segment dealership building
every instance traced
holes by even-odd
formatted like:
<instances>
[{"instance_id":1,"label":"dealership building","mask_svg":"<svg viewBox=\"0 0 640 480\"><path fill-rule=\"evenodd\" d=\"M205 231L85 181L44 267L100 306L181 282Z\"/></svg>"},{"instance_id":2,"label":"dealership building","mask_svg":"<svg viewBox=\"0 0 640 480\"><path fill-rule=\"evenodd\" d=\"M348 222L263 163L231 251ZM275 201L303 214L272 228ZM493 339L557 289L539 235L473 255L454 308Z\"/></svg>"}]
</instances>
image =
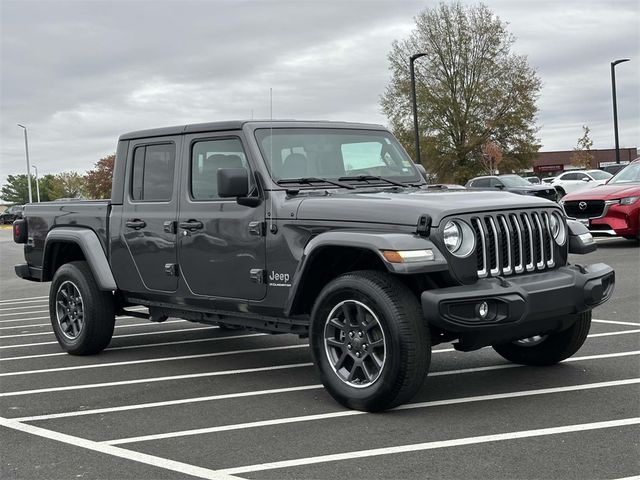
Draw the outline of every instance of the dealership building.
<instances>
[{"instance_id":1,"label":"dealership building","mask_svg":"<svg viewBox=\"0 0 640 480\"><path fill-rule=\"evenodd\" d=\"M533 163L533 170L537 175L544 176L554 176L564 171L577 168L571 162L571 156L575 153L571 150L569 151L561 151L539 152ZM590 150L593 156L592 163L592 168L599 168L616 163L615 153L615 149L602 149L600 150ZM637 148L620 148L620 164L626 164L638 157Z\"/></svg>"}]
</instances>

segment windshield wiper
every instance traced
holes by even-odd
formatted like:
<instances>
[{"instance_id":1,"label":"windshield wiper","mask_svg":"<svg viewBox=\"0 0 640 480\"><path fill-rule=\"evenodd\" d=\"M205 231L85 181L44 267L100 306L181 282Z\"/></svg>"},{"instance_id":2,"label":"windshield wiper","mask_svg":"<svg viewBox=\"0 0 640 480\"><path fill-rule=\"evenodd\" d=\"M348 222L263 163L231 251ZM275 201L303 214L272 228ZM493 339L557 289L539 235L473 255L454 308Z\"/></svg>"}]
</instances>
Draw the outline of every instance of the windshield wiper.
<instances>
[{"instance_id":1,"label":"windshield wiper","mask_svg":"<svg viewBox=\"0 0 640 480\"><path fill-rule=\"evenodd\" d=\"M368 175L358 175L356 176L345 176L338 179L340 181L347 181L351 180L360 181L365 181L374 180L387 182L387 183L402 187L406 187L407 185L401 182L396 181L385 177L380 176Z\"/></svg>"},{"instance_id":2,"label":"windshield wiper","mask_svg":"<svg viewBox=\"0 0 640 480\"><path fill-rule=\"evenodd\" d=\"M310 185L314 183L327 183L344 188L350 189L354 189L355 187L349 184L325 178L315 177L301 177L303 178L287 179L279 180L275 183L282 184L297 183Z\"/></svg>"}]
</instances>

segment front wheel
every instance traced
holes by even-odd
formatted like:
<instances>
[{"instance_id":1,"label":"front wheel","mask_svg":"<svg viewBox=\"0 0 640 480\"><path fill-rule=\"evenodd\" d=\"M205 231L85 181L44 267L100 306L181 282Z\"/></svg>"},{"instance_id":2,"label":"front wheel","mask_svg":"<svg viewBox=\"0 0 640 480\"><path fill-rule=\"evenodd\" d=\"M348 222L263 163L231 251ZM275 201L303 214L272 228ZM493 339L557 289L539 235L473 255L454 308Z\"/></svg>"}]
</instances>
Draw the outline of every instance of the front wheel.
<instances>
[{"instance_id":1,"label":"front wheel","mask_svg":"<svg viewBox=\"0 0 640 480\"><path fill-rule=\"evenodd\" d=\"M65 264L56 271L51 286L49 297L49 307L51 321L55 336L64 350L73 355L87 355L100 352L110 343L114 329L115 317L113 298L111 292L101 291L98 287L88 264L82 260Z\"/></svg>"},{"instance_id":2,"label":"front wheel","mask_svg":"<svg viewBox=\"0 0 640 480\"><path fill-rule=\"evenodd\" d=\"M372 271L362 271L345 274L335 279L324 288L317 299L312 312L310 343L315 363L325 388L338 402L349 408L367 411L380 411L394 407L410 399L420 388L428 371L431 353L429 333L417 299L404 284L388 274Z\"/></svg>"},{"instance_id":3,"label":"front wheel","mask_svg":"<svg viewBox=\"0 0 640 480\"><path fill-rule=\"evenodd\" d=\"M560 332L534 336L517 340L513 342L493 346L494 350L504 358L514 363L533 366L541 366L552 365L572 356L580 349L586 339L589 332L591 321L591 310L577 315L578 319L571 327Z\"/></svg>"}]
</instances>

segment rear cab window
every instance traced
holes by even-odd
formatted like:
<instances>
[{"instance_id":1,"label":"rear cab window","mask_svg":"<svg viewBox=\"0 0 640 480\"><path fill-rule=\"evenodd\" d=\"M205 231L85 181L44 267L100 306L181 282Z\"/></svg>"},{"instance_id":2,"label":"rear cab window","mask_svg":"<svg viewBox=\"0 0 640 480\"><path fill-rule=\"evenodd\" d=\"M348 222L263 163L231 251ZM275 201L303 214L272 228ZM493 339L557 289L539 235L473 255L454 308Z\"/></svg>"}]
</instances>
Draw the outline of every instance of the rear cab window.
<instances>
[{"instance_id":1,"label":"rear cab window","mask_svg":"<svg viewBox=\"0 0 640 480\"><path fill-rule=\"evenodd\" d=\"M152 145L140 145L135 148L133 158L131 189L131 199L135 201L170 201L173 195L176 148L174 143L164 143Z\"/></svg>"}]
</instances>

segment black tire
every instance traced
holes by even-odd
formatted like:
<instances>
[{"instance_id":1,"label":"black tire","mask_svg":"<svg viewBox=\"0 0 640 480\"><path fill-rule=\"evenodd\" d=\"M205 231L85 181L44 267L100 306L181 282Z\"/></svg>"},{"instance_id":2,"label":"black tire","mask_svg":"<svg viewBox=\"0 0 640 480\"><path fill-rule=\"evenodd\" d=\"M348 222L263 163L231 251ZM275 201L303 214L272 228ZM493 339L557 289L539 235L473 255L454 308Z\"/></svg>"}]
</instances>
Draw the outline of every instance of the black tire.
<instances>
[{"instance_id":1,"label":"black tire","mask_svg":"<svg viewBox=\"0 0 640 480\"><path fill-rule=\"evenodd\" d=\"M578 351L585 341L590 330L591 318L591 310L577 315L578 319L571 327L560 332L542 335L537 338L525 339L510 343L493 346L494 350L504 358L514 363L533 366L543 366L552 365L570 357Z\"/></svg>"},{"instance_id":2,"label":"black tire","mask_svg":"<svg viewBox=\"0 0 640 480\"><path fill-rule=\"evenodd\" d=\"M382 411L404 403L414 396L424 382L430 365L431 349L429 332L417 299L406 286L389 274L373 271L359 271L342 275L329 283L320 293L314 305L311 318L310 344L314 361L322 382L329 393L340 403L349 408L366 411ZM350 371L353 378L349 382Z\"/></svg>"},{"instance_id":3,"label":"black tire","mask_svg":"<svg viewBox=\"0 0 640 480\"><path fill-rule=\"evenodd\" d=\"M100 352L110 343L113 334L115 319L115 313L112 292L101 291L98 287L88 264L82 260L65 264L56 271L51 286L49 297L50 318L55 335L62 348L69 353L75 355L88 355Z\"/></svg>"}]
</instances>

